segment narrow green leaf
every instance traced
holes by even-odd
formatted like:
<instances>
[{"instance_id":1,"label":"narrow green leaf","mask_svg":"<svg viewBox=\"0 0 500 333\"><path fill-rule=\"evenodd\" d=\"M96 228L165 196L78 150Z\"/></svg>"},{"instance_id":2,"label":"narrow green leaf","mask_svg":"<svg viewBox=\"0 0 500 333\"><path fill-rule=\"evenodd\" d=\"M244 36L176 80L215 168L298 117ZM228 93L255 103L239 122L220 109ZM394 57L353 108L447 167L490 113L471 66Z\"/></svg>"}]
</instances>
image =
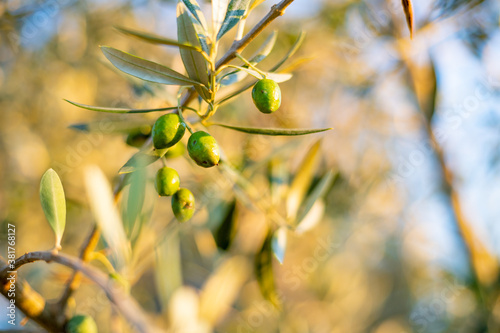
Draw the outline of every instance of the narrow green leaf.
<instances>
[{"instance_id":1,"label":"narrow green leaf","mask_svg":"<svg viewBox=\"0 0 500 333\"><path fill-rule=\"evenodd\" d=\"M307 214L302 219L295 229L295 233L299 235L315 227L322 219L324 215L325 211L325 203L323 199L318 199L313 205Z\"/></svg>"},{"instance_id":2,"label":"narrow green leaf","mask_svg":"<svg viewBox=\"0 0 500 333\"><path fill-rule=\"evenodd\" d=\"M251 57L249 61L252 65L256 65L266 58L272 50L274 46L278 36L277 31L274 31L263 43L257 52ZM222 86L226 86L240 81L246 77L247 73L241 70L237 70L226 74L219 80ZM248 65L244 65L243 68L248 68Z\"/></svg>"},{"instance_id":3,"label":"narrow green leaf","mask_svg":"<svg viewBox=\"0 0 500 333\"><path fill-rule=\"evenodd\" d=\"M279 156L276 156L268 161L268 174L270 189L272 204L277 205L281 202L283 197L286 192L288 185L289 172L288 171L287 163L285 163L285 159Z\"/></svg>"},{"instance_id":4,"label":"narrow green leaf","mask_svg":"<svg viewBox=\"0 0 500 333\"><path fill-rule=\"evenodd\" d=\"M274 72L278 70L285 62L295 54L300 47L304 40L306 35L304 31L302 31L295 42L284 57L276 64L274 66L269 72Z\"/></svg>"},{"instance_id":5,"label":"narrow green leaf","mask_svg":"<svg viewBox=\"0 0 500 333\"><path fill-rule=\"evenodd\" d=\"M183 283L182 274L182 263L181 259L179 235L177 230L173 228L173 231L168 233L163 240L160 241L158 245L154 247L155 255L155 269L153 270L155 278L155 282L157 290L157 296L160 301L163 308L167 308L172 295L181 288Z\"/></svg>"},{"instance_id":6,"label":"narrow green leaf","mask_svg":"<svg viewBox=\"0 0 500 333\"><path fill-rule=\"evenodd\" d=\"M220 40L223 36L235 26L236 26L241 19L245 14L249 4L250 0L231 0L228 6L224 20L220 29L217 35L216 40Z\"/></svg>"},{"instance_id":7,"label":"narrow green leaf","mask_svg":"<svg viewBox=\"0 0 500 333\"><path fill-rule=\"evenodd\" d=\"M133 172L141 168L143 168L155 162L161 158L165 154L168 149L157 150L152 149L144 151L140 151L134 154L119 170L119 174L125 174Z\"/></svg>"},{"instance_id":8,"label":"narrow green leaf","mask_svg":"<svg viewBox=\"0 0 500 333\"><path fill-rule=\"evenodd\" d=\"M159 64L127 53L107 46L102 46L101 49L108 60L116 67L127 74L137 77L146 81L154 82L169 85L192 85L199 86L203 83L191 79L169 68Z\"/></svg>"},{"instance_id":9,"label":"narrow green leaf","mask_svg":"<svg viewBox=\"0 0 500 333\"><path fill-rule=\"evenodd\" d=\"M272 80L278 83L281 83L287 81L292 78L293 75L288 73L277 73L263 72L267 78ZM242 67L233 65L229 65L230 67L237 68L238 70L246 72L257 78L262 78L262 75L256 71L252 69L246 67Z\"/></svg>"},{"instance_id":10,"label":"narrow green leaf","mask_svg":"<svg viewBox=\"0 0 500 333\"><path fill-rule=\"evenodd\" d=\"M318 200L322 199L327 192L329 190L335 179L335 174L331 169L328 173L323 176L319 182L301 205L295 224L300 231L302 232L306 231L305 226L301 224L305 223L305 219L311 210Z\"/></svg>"},{"instance_id":11,"label":"narrow green leaf","mask_svg":"<svg viewBox=\"0 0 500 333\"><path fill-rule=\"evenodd\" d=\"M135 133L139 132L142 133L147 134L151 132L151 128L152 122L145 120L134 121L130 120L101 120L99 121L94 121L86 123L82 123L74 124L70 125L69 128L80 131L90 133L113 134L122 134Z\"/></svg>"},{"instance_id":12,"label":"narrow green leaf","mask_svg":"<svg viewBox=\"0 0 500 333\"><path fill-rule=\"evenodd\" d=\"M249 8L250 12L252 10L265 1L266 0L253 0L250 6L250 10Z\"/></svg>"},{"instance_id":13,"label":"narrow green leaf","mask_svg":"<svg viewBox=\"0 0 500 333\"><path fill-rule=\"evenodd\" d=\"M193 50L198 52L202 52L201 47L189 44L190 43L182 43L175 40L168 39L154 34L143 32L132 30L126 28L120 27L114 27L119 31L123 33L140 39L149 43L165 45L175 46L186 49Z\"/></svg>"},{"instance_id":14,"label":"narrow green leaf","mask_svg":"<svg viewBox=\"0 0 500 333\"><path fill-rule=\"evenodd\" d=\"M214 37L214 39L216 39L216 35L222 25L229 4L229 0L212 0L212 26Z\"/></svg>"},{"instance_id":15,"label":"narrow green leaf","mask_svg":"<svg viewBox=\"0 0 500 333\"><path fill-rule=\"evenodd\" d=\"M57 173L52 169L48 169L41 178L40 187L40 199L43 210L47 220L55 235L55 247L60 250L61 247L61 240L65 229L66 219L66 204L64 190L60 179Z\"/></svg>"},{"instance_id":16,"label":"narrow green leaf","mask_svg":"<svg viewBox=\"0 0 500 333\"><path fill-rule=\"evenodd\" d=\"M201 54L195 51L191 50L180 49L181 57L189 77L194 80L208 86L209 79L207 62ZM187 42L198 47L200 44L200 40L195 30L194 23L184 4L179 2L177 6L177 26L178 38L181 43ZM206 100L210 99L210 95L207 90L200 87L195 87L201 97Z\"/></svg>"},{"instance_id":17,"label":"narrow green leaf","mask_svg":"<svg viewBox=\"0 0 500 333\"><path fill-rule=\"evenodd\" d=\"M269 231L260 250L256 255L254 260L256 278L259 285L260 290L264 298L276 307L280 309L280 302L276 291L272 261L273 254L272 247L272 243L273 233Z\"/></svg>"},{"instance_id":18,"label":"narrow green leaf","mask_svg":"<svg viewBox=\"0 0 500 333\"><path fill-rule=\"evenodd\" d=\"M206 24L203 14L201 11L199 6L195 0L180 0L178 4L178 8L180 3L184 5L183 7L187 13L190 20L193 26L193 28L201 46L201 48L206 54L210 54L210 49L209 45L211 41L207 31ZM197 45L196 43L192 45Z\"/></svg>"},{"instance_id":19,"label":"narrow green leaf","mask_svg":"<svg viewBox=\"0 0 500 333\"><path fill-rule=\"evenodd\" d=\"M126 211L124 221L125 230L127 235L130 240L133 236L132 234L136 222L141 213L144 204L146 187L147 181L146 169L138 167L136 171L131 174L130 179L130 185L127 198Z\"/></svg>"},{"instance_id":20,"label":"narrow green leaf","mask_svg":"<svg viewBox=\"0 0 500 333\"><path fill-rule=\"evenodd\" d=\"M162 111L177 110L179 107L166 107L162 108L142 109L138 109L116 108L106 107L92 106L88 105L79 103L65 99L63 99L67 102L75 106L89 110L93 111L109 113L132 113L130 114L139 113L146 113ZM185 109L189 109L195 111L197 110L187 107L182 107Z\"/></svg>"},{"instance_id":21,"label":"narrow green leaf","mask_svg":"<svg viewBox=\"0 0 500 333\"><path fill-rule=\"evenodd\" d=\"M113 254L117 268L121 269L129 262L130 256L130 250L121 219L114 203L114 199L110 184L99 167L95 166L88 166L85 171L85 182L89 204L96 221L102 232L103 237Z\"/></svg>"},{"instance_id":22,"label":"narrow green leaf","mask_svg":"<svg viewBox=\"0 0 500 333\"><path fill-rule=\"evenodd\" d=\"M226 124L218 123L210 123L206 125L213 125L222 127L234 130L241 132L252 134L256 134L274 136L293 136L310 134L322 132L327 131L333 128L309 129L302 129L268 128L241 127Z\"/></svg>"},{"instance_id":23,"label":"narrow green leaf","mask_svg":"<svg viewBox=\"0 0 500 333\"><path fill-rule=\"evenodd\" d=\"M207 26L205 18L202 11L199 5L196 0L181 0L189 11L205 31L207 31Z\"/></svg>"},{"instance_id":24,"label":"narrow green leaf","mask_svg":"<svg viewBox=\"0 0 500 333\"><path fill-rule=\"evenodd\" d=\"M250 62L253 65L260 63L263 60L270 54L277 40L278 34L279 33L275 30L264 42L256 53L250 58Z\"/></svg>"},{"instance_id":25,"label":"narrow green leaf","mask_svg":"<svg viewBox=\"0 0 500 333\"><path fill-rule=\"evenodd\" d=\"M236 200L234 200L226 206L227 211L222 221L215 231L214 233L214 237L217 247L224 251L229 249L236 234L236 225L237 221L236 216Z\"/></svg>"},{"instance_id":26,"label":"narrow green leaf","mask_svg":"<svg viewBox=\"0 0 500 333\"><path fill-rule=\"evenodd\" d=\"M281 227L275 231L273 235L272 242L272 249L275 256L280 263L281 264L283 264L284 259L286 250L287 238L287 228L285 227Z\"/></svg>"},{"instance_id":27,"label":"narrow green leaf","mask_svg":"<svg viewBox=\"0 0 500 333\"><path fill-rule=\"evenodd\" d=\"M289 190L286 203L287 212L287 216L291 221L295 220L301 202L302 202L305 195L311 184L320 156L319 156L321 140L318 140L309 150L298 169Z\"/></svg>"}]
</instances>

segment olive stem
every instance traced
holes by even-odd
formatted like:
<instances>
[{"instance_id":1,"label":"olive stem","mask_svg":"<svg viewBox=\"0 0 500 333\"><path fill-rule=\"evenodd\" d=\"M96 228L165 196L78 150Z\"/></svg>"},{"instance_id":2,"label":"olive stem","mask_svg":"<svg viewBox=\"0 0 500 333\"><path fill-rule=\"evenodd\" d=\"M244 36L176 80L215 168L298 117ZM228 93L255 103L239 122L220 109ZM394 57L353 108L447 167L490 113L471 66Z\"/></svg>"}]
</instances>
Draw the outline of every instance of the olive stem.
<instances>
[{"instance_id":1,"label":"olive stem","mask_svg":"<svg viewBox=\"0 0 500 333\"><path fill-rule=\"evenodd\" d=\"M254 70L260 74L264 78L268 77L267 76L267 74L260 70L251 63L240 54L238 53L236 53L236 57L243 61L248 67Z\"/></svg>"},{"instance_id":2,"label":"olive stem","mask_svg":"<svg viewBox=\"0 0 500 333\"><path fill-rule=\"evenodd\" d=\"M182 123L184 123L186 127L191 134L193 134L193 131L185 119L183 115L182 107L181 102L181 96L182 88L179 92L178 97L178 112L179 118L180 118Z\"/></svg>"},{"instance_id":3,"label":"olive stem","mask_svg":"<svg viewBox=\"0 0 500 333\"><path fill-rule=\"evenodd\" d=\"M110 273L115 273L115 269L114 268L107 258L100 252L92 252L90 256L89 261L97 261L101 263L105 267L109 274Z\"/></svg>"},{"instance_id":4,"label":"olive stem","mask_svg":"<svg viewBox=\"0 0 500 333\"><path fill-rule=\"evenodd\" d=\"M234 65L228 65L228 67L237 69L245 72L259 80L266 77L264 76L266 75L262 75L262 77L260 77L256 75L250 71L249 72L248 68L243 67Z\"/></svg>"}]
</instances>

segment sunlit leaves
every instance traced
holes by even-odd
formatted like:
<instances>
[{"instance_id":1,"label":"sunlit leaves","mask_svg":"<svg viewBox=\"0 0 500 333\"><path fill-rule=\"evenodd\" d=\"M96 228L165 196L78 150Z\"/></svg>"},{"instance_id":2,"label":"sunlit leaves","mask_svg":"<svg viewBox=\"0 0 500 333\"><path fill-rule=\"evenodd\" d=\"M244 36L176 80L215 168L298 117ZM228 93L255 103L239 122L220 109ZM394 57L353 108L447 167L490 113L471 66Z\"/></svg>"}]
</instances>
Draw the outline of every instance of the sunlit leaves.
<instances>
[{"instance_id":1,"label":"sunlit leaves","mask_svg":"<svg viewBox=\"0 0 500 333\"><path fill-rule=\"evenodd\" d=\"M103 237L115 257L115 261L118 267L123 267L129 261L130 255L130 250L121 219L114 203L114 199L110 184L101 170L96 166L88 166L85 171L85 175L84 179L87 192L87 196L91 209L96 221L102 232Z\"/></svg>"},{"instance_id":2,"label":"sunlit leaves","mask_svg":"<svg viewBox=\"0 0 500 333\"><path fill-rule=\"evenodd\" d=\"M129 239L131 238L134 228L143 208L144 203L145 199L145 195L147 180L147 176L145 168L138 168L135 172L131 173L130 178L130 184L128 192L126 207L126 212L124 216L124 221L125 230Z\"/></svg>"},{"instance_id":3,"label":"sunlit leaves","mask_svg":"<svg viewBox=\"0 0 500 333\"><path fill-rule=\"evenodd\" d=\"M317 206L318 201L321 200L330 188L333 183L335 176L331 169L327 174L323 176L319 182L314 188L307 198L303 202L300 209L295 223L300 232L304 232L308 230L314 226L318 222L321 217L318 213L324 210L324 206ZM316 210L314 213L317 215L308 215L316 204Z\"/></svg>"},{"instance_id":4,"label":"sunlit leaves","mask_svg":"<svg viewBox=\"0 0 500 333\"><path fill-rule=\"evenodd\" d=\"M276 307L280 308L280 302L277 294L276 289L274 278L273 267L273 254L272 245L273 233L269 232L265 239L260 251L256 254L254 263L255 267L254 267L257 280L262 294L266 300L267 300Z\"/></svg>"},{"instance_id":5,"label":"sunlit leaves","mask_svg":"<svg viewBox=\"0 0 500 333\"><path fill-rule=\"evenodd\" d=\"M47 220L55 235L55 247L60 250L61 247L61 239L65 229L66 219L66 204L64 190L60 179L57 173L52 169L48 169L41 178L40 187L40 199L43 210Z\"/></svg>"},{"instance_id":6,"label":"sunlit leaves","mask_svg":"<svg viewBox=\"0 0 500 333\"><path fill-rule=\"evenodd\" d=\"M283 263L285 255L287 240L287 228L285 227L280 227L274 232L271 245L272 245L272 249L275 256L280 263L281 264Z\"/></svg>"},{"instance_id":7,"label":"sunlit leaves","mask_svg":"<svg viewBox=\"0 0 500 333\"><path fill-rule=\"evenodd\" d=\"M223 22L216 39L218 40L221 38L238 23L245 14L249 4L249 0L231 0L228 6L226 14Z\"/></svg>"},{"instance_id":8,"label":"sunlit leaves","mask_svg":"<svg viewBox=\"0 0 500 333\"><path fill-rule=\"evenodd\" d=\"M199 52L192 50L180 49L181 57L187 72L190 78L207 86L209 81L207 63L204 57ZM179 2L177 6L177 26L178 38L181 43L187 42L198 47L201 45L192 19L189 13L183 3ZM195 87L200 95L206 100L210 99L210 95L207 90L200 87Z\"/></svg>"},{"instance_id":9,"label":"sunlit leaves","mask_svg":"<svg viewBox=\"0 0 500 333\"><path fill-rule=\"evenodd\" d=\"M229 4L229 0L212 0L212 28L214 33L214 37L216 37L216 35L220 28L224 19L227 8Z\"/></svg>"},{"instance_id":10,"label":"sunlit leaves","mask_svg":"<svg viewBox=\"0 0 500 333\"><path fill-rule=\"evenodd\" d=\"M224 315L228 313L232 304L240 292L244 282L247 280L251 270L246 258L236 256L228 259L221 264L211 276L203 287L200 297L200 317L212 325L214 325L220 321Z\"/></svg>"},{"instance_id":11,"label":"sunlit leaves","mask_svg":"<svg viewBox=\"0 0 500 333\"><path fill-rule=\"evenodd\" d=\"M127 74L137 77L146 81L154 82L169 85L193 85L197 86L202 85L202 83L191 79L167 67L151 61L146 60L141 58L113 48L102 45L101 49L108 60L116 67Z\"/></svg>"},{"instance_id":12,"label":"sunlit leaves","mask_svg":"<svg viewBox=\"0 0 500 333\"><path fill-rule=\"evenodd\" d=\"M263 128L247 127L243 127L225 124L219 123L209 123L209 125L219 126L237 131L246 133L251 134L255 134L273 136L294 136L310 134L322 132L326 131L331 130L331 128L311 129L297 129L275 128Z\"/></svg>"},{"instance_id":13,"label":"sunlit leaves","mask_svg":"<svg viewBox=\"0 0 500 333\"><path fill-rule=\"evenodd\" d=\"M196 0L181 0L189 11L206 32L207 28L207 26L205 18L203 14L199 5Z\"/></svg>"},{"instance_id":14,"label":"sunlit leaves","mask_svg":"<svg viewBox=\"0 0 500 333\"><path fill-rule=\"evenodd\" d=\"M297 214L300 205L313 179L315 170L320 158L319 154L321 141L317 141L310 149L302 161L293 180L286 200L287 216L289 219L294 220Z\"/></svg>"},{"instance_id":15,"label":"sunlit leaves","mask_svg":"<svg viewBox=\"0 0 500 333\"><path fill-rule=\"evenodd\" d=\"M207 54L210 52L209 47L210 39L207 32L206 24L204 16L196 0L180 0L178 4L177 11L179 10L179 6L182 2L184 8L188 14L187 16L190 20L193 28L201 46L202 50ZM178 26L179 28L179 21ZM178 41L182 42L181 40Z\"/></svg>"}]
</instances>

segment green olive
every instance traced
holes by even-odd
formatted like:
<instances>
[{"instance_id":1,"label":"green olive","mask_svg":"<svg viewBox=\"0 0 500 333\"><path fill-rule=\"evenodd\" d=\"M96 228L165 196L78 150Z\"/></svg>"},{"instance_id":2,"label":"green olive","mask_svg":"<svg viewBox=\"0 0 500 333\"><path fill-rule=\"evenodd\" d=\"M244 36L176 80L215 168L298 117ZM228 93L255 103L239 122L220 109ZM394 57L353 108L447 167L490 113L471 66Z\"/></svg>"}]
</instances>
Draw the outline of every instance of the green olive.
<instances>
[{"instance_id":1,"label":"green olive","mask_svg":"<svg viewBox=\"0 0 500 333\"><path fill-rule=\"evenodd\" d=\"M267 114L275 112L280 107L281 103L281 92L278 84L274 81L270 79L262 79L255 84L252 91L252 98L257 108L262 112Z\"/></svg>"},{"instance_id":2,"label":"green olive","mask_svg":"<svg viewBox=\"0 0 500 333\"><path fill-rule=\"evenodd\" d=\"M126 139L126 143L131 146L134 147L139 148L143 146L143 145L151 135L151 127L150 125L146 125L128 134Z\"/></svg>"},{"instance_id":3,"label":"green olive","mask_svg":"<svg viewBox=\"0 0 500 333\"><path fill-rule=\"evenodd\" d=\"M155 187L157 191L160 196L170 196L177 192L179 188L180 184L180 180L179 175L175 169L167 167L162 167L164 168L159 169L156 175Z\"/></svg>"},{"instance_id":4,"label":"green olive","mask_svg":"<svg viewBox=\"0 0 500 333\"><path fill-rule=\"evenodd\" d=\"M67 322L66 327L68 333L97 333L98 331L97 326L93 318L89 316L85 315L75 315Z\"/></svg>"},{"instance_id":5,"label":"green olive","mask_svg":"<svg viewBox=\"0 0 500 333\"><path fill-rule=\"evenodd\" d=\"M152 131L154 148L158 149L162 149L171 147L181 140L185 132L186 128L185 123L181 121L180 117L176 114L171 113L162 116L158 118L154 125Z\"/></svg>"},{"instance_id":6,"label":"green olive","mask_svg":"<svg viewBox=\"0 0 500 333\"><path fill-rule=\"evenodd\" d=\"M218 145L215 139L211 135L203 131L199 131L192 134L189 139L187 145L189 156L200 166L207 168L214 166L219 164L220 157Z\"/></svg>"},{"instance_id":7,"label":"green olive","mask_svg":"<svg viewBox=\"0 0 500 333\"><path fill-rule=\"evenodd\" d=\"M190 190L184 188L180 188L172 197L172 209L174 214L176 218L179 222L184 222L188 220L193 216L195 204L195 200L194 196Z\"/></svg>"},{"instance_id":8,"label":"green olive","mask_svg":"<svg viewBox=\"0 0 500 333\"><path fill-rule=\"evenodd\" d=\"M175 158L183 155L185 151L185 146L180 142L179 142L176 144L168 149L164 156L166 158Z\"/></svg>"}]
</instances>

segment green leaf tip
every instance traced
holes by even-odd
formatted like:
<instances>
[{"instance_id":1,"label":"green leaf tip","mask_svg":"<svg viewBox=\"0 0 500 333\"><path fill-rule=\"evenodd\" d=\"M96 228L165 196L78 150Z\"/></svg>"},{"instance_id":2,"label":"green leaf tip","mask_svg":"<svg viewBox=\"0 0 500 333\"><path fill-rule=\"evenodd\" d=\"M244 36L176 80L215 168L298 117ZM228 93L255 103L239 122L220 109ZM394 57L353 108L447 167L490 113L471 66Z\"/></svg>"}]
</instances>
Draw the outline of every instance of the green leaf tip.
<instances>
[{"instance_id":1,"label":"green leaf tip","mask_svg":"<svg viewBox=\"0 0 500 333\"><path fill-rule=\"evenodd\" d=\"M52 169L48 169L41 178L40 187L40 197L41 205L47 220L55 235L56 239L55 245L56 249L61 249L61 240L65 229L66 219L66 204L64 190L60 179L57 173Z\"/></svg>"}]
</instances>

